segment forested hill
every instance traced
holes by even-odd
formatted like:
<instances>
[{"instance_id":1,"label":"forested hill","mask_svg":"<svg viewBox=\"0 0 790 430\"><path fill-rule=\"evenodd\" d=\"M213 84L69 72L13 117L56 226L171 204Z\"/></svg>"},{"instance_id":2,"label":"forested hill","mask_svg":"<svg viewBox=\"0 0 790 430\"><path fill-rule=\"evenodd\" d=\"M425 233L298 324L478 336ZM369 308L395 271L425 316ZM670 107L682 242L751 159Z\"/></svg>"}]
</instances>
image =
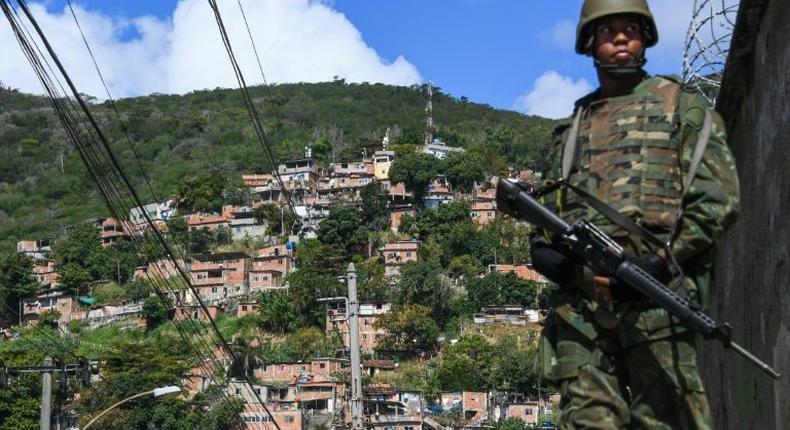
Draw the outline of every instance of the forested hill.
<instances>
[{"instance_id":1,"label":"forested hill","mask_svg":"<svg viewBox=\"0 0 790 430\"><path fill-rule=\"evenodd\" d=\"M140 166L133 157L135 151L159 198L179 196L191 179L211 177L220 181L235 180L241 172L269 172L271 167L254 135L248 115L237 90L215 89L182 95L154 95L117 101L117 107L134 145L134 152L125 137L122 125L107 103L93 105L93 112L99 119L126 171L133 179L147 201L152 200L151 193L144 192ZM46 99L0 87L0 251L10 251L18 239L55 236L62 227L106 212L78 156L69 143ZM423 86L399 87L380 84L349 84L342 80L313 84L287 84L252 88L251 93L262 115L278 160L303 156L304 147L320 142L330 144L336 161L358 160L365 149L369 154L378 149L386 130L390 127L393 145L421 144L423 136L427 87ZM436 135L449 145L473 148L486 154L493 169L532 167L543 158L553 121L498 109L445 94L434 87L433 106Z\"/></svg>"}]
</instances>

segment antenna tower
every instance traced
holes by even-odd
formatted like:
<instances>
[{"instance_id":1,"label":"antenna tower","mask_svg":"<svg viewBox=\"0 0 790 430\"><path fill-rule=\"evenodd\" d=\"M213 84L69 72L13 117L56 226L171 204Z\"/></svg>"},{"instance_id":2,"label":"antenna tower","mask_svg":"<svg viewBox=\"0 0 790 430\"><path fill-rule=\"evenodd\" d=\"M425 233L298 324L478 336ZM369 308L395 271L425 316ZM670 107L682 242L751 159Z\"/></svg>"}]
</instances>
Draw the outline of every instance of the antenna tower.
<instances>
[{"instance_id":1,"label":"antenna tower","mask_svg":"<svg viewBox=\"0 0 790 430\"><path fill-rule=\"evenodd\" d=\"M689 84L697 86L712 103L717 96L728 54L740 2L739 0L695 0L693 4L693 13L686 35L684 49L682 71L683 80Z\"/></svg>"},{"instance_id":2,"label":"antenna tower","mask_svg":"<svg viewBox=\"0 0 790 430\"><path fill-rule=\"evenodd\" d=\"M425 142L425 146L433 142L434 125L433 122L432 95L433 97L432 82L428 80L427 97L427 103L425 109L426 119Z\"/></svg>"}]
</instances>

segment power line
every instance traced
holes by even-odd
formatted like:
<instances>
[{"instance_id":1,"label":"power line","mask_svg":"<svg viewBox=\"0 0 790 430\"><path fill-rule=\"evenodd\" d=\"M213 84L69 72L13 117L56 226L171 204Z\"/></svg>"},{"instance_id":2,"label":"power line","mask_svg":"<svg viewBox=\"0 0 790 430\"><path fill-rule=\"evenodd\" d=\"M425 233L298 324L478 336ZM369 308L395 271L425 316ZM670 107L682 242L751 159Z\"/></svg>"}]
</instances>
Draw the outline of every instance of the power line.
<instances>
[{"instance_id":1,"label":"power line","mask_svg":"<svg viewBox=\"0 0 790 430\"><path fill-rule=\"evenodd\" d=\"M41 50L31 48L31 42L19 28L22 24L14 19L15 11L7 5L6 1L2 2L3 9L25 54L48 93L54 109L60 118L70 139L75 146L112 214L118 219L123 219L126 212L117 205L124 203L124 198L113 184L113 180L123 182L136 200L138 208L142 206L134 191L114 157L107 142L73 84L70 80L23 1L17 0L21 7L45 44L48 51L69 84L74 97L80 104L86 117L90 120L94 134L88 132L86 128L82 127L76 117L76 109L71 99L57 94L51 78L44 69L40 60L35 54ZM174 326L182 337L195 352L199 362L206 366L205 355L200 353L200 348L191 342L189 334L184 331L180 323L174 322ZM144 210L143 212L149 226L155 232L161 246L166 250L166 254L172 258L173 254ZM116 169L103 169L100 155L95 151L100 139L106 151L105 157L109 159L110 165ZM157 282L154 282L155 290L165 303L170 303L167 293L156 287ZM175 265L191 290L195 293L183 271L174 259ZM145 252L141 252L137 241L133 241L138 255L149 261ZM217 362L211 347L207 347L208 357L216 366ZM205 306L198 295L195 295L206 315L210 318ZM216 384L213 371L208 370L208 374ZM207 345L202 337L198 337L198 341L203 343L202 347ZM221 338L214 325L215 333Z\"/></svg>"},{"instance_id":2,"label":"power line","mask_svg":"<svg viewBox=\"0 0 790 430\"><path fill-rule=\"evenodd\" d=\"M96 71L101 81L114 112L120 124L121 129L124 134L135 159L140 169L140 172L154 200L158 205L159 199L150 182L138 153L132 139L129 134L127 126L123 120L103 76L93 52L88 42L73 8L70 0L66 1L72 16L94 65Z\"/></svg>"}]
</instances>

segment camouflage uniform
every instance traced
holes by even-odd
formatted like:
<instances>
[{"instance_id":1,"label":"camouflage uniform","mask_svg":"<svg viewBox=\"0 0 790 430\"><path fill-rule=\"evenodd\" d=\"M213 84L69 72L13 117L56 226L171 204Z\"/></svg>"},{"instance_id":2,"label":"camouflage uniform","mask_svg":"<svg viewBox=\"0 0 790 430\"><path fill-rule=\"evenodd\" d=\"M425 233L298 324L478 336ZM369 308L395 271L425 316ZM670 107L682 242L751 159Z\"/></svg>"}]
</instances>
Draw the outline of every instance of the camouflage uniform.
<instances>
[{"instance_id":1,"label":"camouflage uniform","mask_svg":"<svg viewBox=\"0 0 790 430\"><path fill-rule=\"evenodd\" d=\"M556 381L562 394L560 429L592 428L599 429L641 428L659 429L712 428L708 404L698 372L694 334L666 312L642 298L632 297L612 302L597 296L589 270L580 267L573 282L561 286L553 298L555 302L541 341L539 370L545 378ZM707 100L672 77L654 77L644 79L629 95L601 100L595 92L577 101L576 112L583 108L579 130L576 160L568 181L586 190L665 241L671 231L682 196L682 186L708 107ZM688 276L683 290L703 303L708 303L712 245L734 220L738 203L738 183L733 159L727 147L725 131L720 117L712 111L713 125L702 162L685 197L685 213L672 251ZM646 252L648 246L599 214L571 192L560 189L543 199L569 222L584 216L613 237L633 256ZM549 167L543 172L548 181L560 178L562 154L571 123L567 119L555 129Z\"/></svg>"}]
</instances>

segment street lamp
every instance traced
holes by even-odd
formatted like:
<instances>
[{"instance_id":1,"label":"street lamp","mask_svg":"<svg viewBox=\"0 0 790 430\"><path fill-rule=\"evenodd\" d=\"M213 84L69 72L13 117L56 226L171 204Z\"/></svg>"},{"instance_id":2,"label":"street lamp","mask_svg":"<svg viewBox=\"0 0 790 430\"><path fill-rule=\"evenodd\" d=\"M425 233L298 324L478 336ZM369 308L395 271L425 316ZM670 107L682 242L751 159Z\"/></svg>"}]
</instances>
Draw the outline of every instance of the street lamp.
<instances>
[{"instance_id":1,"label":"street lamp","mask_svg":"<svg viewBox=\"0 0 790 430\"><path fill-rule=\"evenodd\" d=\"M161 387L148 391L136 394L119 401L103 411L89 422L82 430L86 430L95 422L107 413L122 404L137 398L151 395L155 398L172 398L176 397L181 393L181 389L176 386L164 386L166 387Z\"/></svg>"}]
</instances>

